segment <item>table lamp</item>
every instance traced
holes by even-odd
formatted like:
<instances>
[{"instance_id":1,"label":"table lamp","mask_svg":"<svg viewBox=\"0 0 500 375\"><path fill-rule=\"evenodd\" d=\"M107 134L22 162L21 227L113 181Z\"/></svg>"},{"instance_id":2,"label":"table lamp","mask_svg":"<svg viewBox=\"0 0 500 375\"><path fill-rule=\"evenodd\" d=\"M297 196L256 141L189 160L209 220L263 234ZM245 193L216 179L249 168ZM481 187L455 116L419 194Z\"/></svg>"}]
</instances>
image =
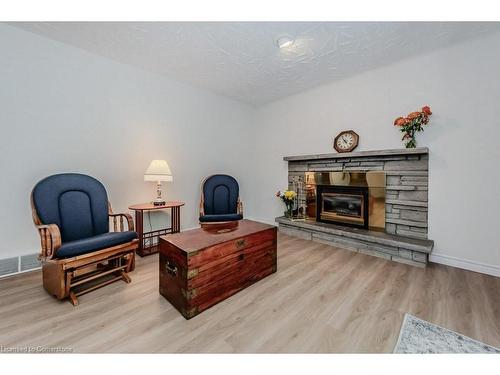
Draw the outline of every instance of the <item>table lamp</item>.
<instances>
[{"instance_id":1,"label":"table lamp","mask_svg":"<svg viewBox=\"0 0 500 375\"><path fill-rule=\"evenodd\" d=\"M144 175L144 181L152 181L157 182L157 196L153 203L156 206L164 205L166 203L162 196L162 181L172 181L173 179L169 166L165 160L153 160L150 164L146 171Z\"/></svg>"}]
</instances>

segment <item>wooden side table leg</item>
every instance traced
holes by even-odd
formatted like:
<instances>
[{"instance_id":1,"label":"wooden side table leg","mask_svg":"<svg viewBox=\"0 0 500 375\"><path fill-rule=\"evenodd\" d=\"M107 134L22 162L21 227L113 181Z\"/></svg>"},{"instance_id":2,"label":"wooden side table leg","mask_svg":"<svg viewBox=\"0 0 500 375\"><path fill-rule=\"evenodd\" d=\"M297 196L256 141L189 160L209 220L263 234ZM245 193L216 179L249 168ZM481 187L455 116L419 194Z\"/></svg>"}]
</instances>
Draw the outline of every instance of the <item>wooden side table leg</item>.
<instances>
[{"instance_id":1,"label":"wooden side table leg","mask_svg":"<svg viewBox=\"0 0 500 375\"><path fill-rule=\"evenodd\" d=\"M144 256L144 236L143 215L143 211L141 210L136 210L135 213L136 224L136 228L138 235L139 242L138 247L137 253L140 257Z\"/></svg>"},{"instance_id":2,"label":"wooden side table leg","mask_svg":"<svg viewBox=\"0 0 500 375\"><path fill-rule=\"evenodd\" d=\"M172 207L171 211L172 223L172 233L175 233L180 232L180 207Z\"/></svg>"},{"instance_id":3,"label":"wooden side table leg","mask_svg":"<svg viewBox=\"0 0 500 375\"><path fill-rule=\"evenodd\" d=\"M176 222L175 207L171 207L170 211L171 215L171 233L175 233L176 224L174 223Z\"/></svg>"},{"instance_id":4,"label":"wooden side table leg","mask_svg":"<svg viewBox=\"0 0 500 375\"><path fill-rule=\"evenodd\" d=\"M176 207L177 215L177 232L180 232L180 207Z\"/></svg>"},{"instance_id":5,"label":"wooden side table leg","mask_svg":"<svg viewBox=\"0 0 500 375\"><path fill-rule=\"evenodd\" d=\"M178 221L177 220L178 226L178 232L180 232L181 225L180 221L180 217L181 207L179 207L181 206L177 207L177 211Z\"/></svg>"},{"instance_id":6,"label":"wooden side table leg","mask_svg":"<svg viewBox=\"0 0 500 375\"><path fill-rule=\"evenodd\" d=\"M177 215L177 232L180 232L180 207L178 207L180 206L176 207Z\"/></svg>"}]
</instances>

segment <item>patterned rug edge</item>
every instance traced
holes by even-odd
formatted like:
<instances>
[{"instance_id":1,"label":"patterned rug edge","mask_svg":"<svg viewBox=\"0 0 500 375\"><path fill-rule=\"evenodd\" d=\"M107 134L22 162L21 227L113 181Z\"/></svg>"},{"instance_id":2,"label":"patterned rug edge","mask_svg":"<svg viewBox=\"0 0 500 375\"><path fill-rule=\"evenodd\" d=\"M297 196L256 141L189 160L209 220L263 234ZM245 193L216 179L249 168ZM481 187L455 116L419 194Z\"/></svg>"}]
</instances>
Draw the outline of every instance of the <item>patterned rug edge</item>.
<instances>
[{"instance_id":1,"label":"patterned rug edge","mask_svg":"<svg viewBox=\"0 0 500 375\"><path fill-rule=\"evenodd\" d=\"M401 324L397 341L393 349L393 354L403 354L401 353L397 353L397 350L400 344L403 334L405 325L408 318L409 317L414 317L413 315L406 313L405 314L403 320Z\"/></svg>"},{"instance_id":2,"label":"patterned rug edge","mask_svg":"<svg viewBox=\"0 0 500 375\"><path fill-rule=\"evenodd\" d=\"M500 352L500 349L480 341L472 338L450 329L441 326L427 321L419 318L409 313L405 313L400 329L397 341L395 345L393 350L393 354L420 354L418 353L398 353L397 351L404 333L404 329L409 319L413 319L422 323L437 327L451 334L460 336L477 344L488 347L495 351Z\"/></svg>"}]
</instances>

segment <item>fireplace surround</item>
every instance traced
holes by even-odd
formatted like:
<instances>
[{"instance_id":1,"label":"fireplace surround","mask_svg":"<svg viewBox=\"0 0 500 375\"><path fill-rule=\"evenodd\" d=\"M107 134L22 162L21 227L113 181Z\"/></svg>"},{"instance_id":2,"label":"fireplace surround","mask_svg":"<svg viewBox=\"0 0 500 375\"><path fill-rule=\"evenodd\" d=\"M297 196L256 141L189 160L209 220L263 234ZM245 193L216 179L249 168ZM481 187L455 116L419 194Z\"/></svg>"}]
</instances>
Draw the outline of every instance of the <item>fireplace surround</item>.
<instances>
[{"instance_id":1,"label":"fireplace surround","mask_svg":"<svg viewBox=\"0 0 500 375\"><path fill-rule=\"evenodd\" d=\"M304 219L295 221L280 217L276 219L282 232L303 238L412 265L425 266L434 243L427 238L428 218L428 148L416 148L414 149L403 149L294 156L283 157L288 163L288 176L289 188L298 190L297 212L302 213ZM325 189L328 195L325 209L325 201L317 198ZM360 199L363 190L367 190L368 196ZM360 216L364 219L361 225ZM361 215L367 210L367 215Z\"/></svg>"},{"instance_id":2,"label":"fireplace surround","mask_svg":"<svg viewBox=\"0 0 500 375\"><path fill-rule=\"evenodd\" d=\"M305 206L306 219L321 222L329 222L344 225L374 230L385 230L385 183L386 177L384 171L374 171L350 170L352 171L310 172L304 172L306 193ZM325 202L329 206L333 203L338 206L333 208L333 212L324 209ZM349 204L357 206L358 210L349 210ZM322 199L323 193L327 193L327 200Z\"/></svg>"}]
</instances>

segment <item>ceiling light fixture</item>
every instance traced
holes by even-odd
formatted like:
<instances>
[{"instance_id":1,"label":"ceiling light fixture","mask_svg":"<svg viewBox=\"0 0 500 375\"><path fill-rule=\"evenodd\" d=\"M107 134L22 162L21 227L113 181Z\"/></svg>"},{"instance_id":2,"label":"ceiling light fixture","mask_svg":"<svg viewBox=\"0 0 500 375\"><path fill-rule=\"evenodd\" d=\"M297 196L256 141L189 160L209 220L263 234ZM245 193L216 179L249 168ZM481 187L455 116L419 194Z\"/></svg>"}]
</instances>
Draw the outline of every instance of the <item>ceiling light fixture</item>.
<instances>
[{"instance_id":1,"label":"ceiling light fixture","mask_svg":"<svg viewBox=\"0 0 500 375\"><path fill-rule=\"evenodd\" d=\"M278 38L276 41L277 46L281 49L285 49L293 45L295 41L291 38L287 36L285 36Z\"/></svg>"}]
</instances>

